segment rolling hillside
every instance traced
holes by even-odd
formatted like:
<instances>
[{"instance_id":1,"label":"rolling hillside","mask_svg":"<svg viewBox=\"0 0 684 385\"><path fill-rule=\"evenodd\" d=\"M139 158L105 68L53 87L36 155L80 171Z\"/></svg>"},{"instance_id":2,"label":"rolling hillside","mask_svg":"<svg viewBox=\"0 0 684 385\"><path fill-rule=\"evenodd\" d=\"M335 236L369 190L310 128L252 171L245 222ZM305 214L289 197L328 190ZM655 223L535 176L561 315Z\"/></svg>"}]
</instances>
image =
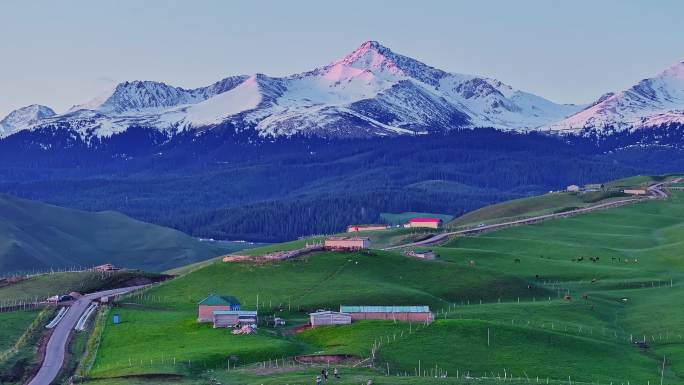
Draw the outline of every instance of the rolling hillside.
<instances>
[{"instance_id":1,"label":"rolling hillside","mask_svg":"<svg viewBox=\"0 0 684 385\"><path fill-rule=\"evenodd\" d=\"M90 374L94 384L120 383L113 379L133 375L120 384L129 384L153 376L173 376L183 384L210 378L222 383L259 384L308 383L322 368L296 366L283 370L267 370L258 362L301 355L343 354L366 359L372 356L372 346L383 340L375 355L376 371L344 367L342 384L361 383L361 378L374 378L378 384L472 383L471 376L483 384L498 383L504 376L516 383L542 381L546 383L657 383L663 376L665 384L680 383L684 377L684 340L678 328L684 318L680 310L683 276L681 242L684 231L684 193L674 191L668 200L646 202L584 215L512 228L471 237L458 238L435 250L441 257L435 261L415 260L394 252L346 253L322 253L280 263L260 264L213 263L148 291L147 296L132 298L116 310L127 323L105 329L97 358ZM306 323L306 311L337 307L341 304L427 304L437 312L437 321L430 326L385 322L360 322L347 326L315 329L293 334L288 328ZM285 331L263 324L256 336L235 336L222 330L196 324L196 302L211 292L238 296L245 309L254 309L259 294L259 313L266 318L275 314L286 319L288 326ZM434 372L449 374L449 380L429 378ZM225 370L225 360L230 357L236 369ZM163 352L147 348L163 342Z\"/></svg>"},{"instance_id":2,"label":"rolling hillside","mask_svg":"<svg viewBox=\"0 0 684 385\"><path fill-rule=\"evenodd\" d=\"M64 208L0 194L0 273L6 274L15 271L45 270L50 268L87 267L109 262L118 266L156 271L160 271L210 258L232 250L229 245L202 242L179 231L135 220L116 212L109 211L96 213Z\"/></svg>"},{"instance_id":3,"label":"rolling hillside","mask_svg":"<svg viewBox=\"0 0 684 385\"><path fill-rule=\"evenodd\" d=\"M461 216L448 223L449 227L458 227L466 225L474 225L482 223L489 224L509 220L521 219L534 216L566 211L606 202L617 199L624 198L624 194L619 193L595 192L581 194L561 192L537 196L512 200L484 207Z\"/></svg>"},{"instance_id":4,"label":"rolling hillside","mask_svg":"<svg viewBox=\"0 0 684 385\"><path fill-rule=\"evenodd\" d=\"M481 208L467 213L448 222L449 227L471 226L482 223L488 224L510 220L515 220L540 215L562 212L617 200L624 199L627 195L622 193L622 189L640 189L652 184L669 180L678 176L674 175L639 175L610 181L604 184L604 190L578 193L565 191L553 192L542 195L506 201Z\"/></svg>"}]
</instances>

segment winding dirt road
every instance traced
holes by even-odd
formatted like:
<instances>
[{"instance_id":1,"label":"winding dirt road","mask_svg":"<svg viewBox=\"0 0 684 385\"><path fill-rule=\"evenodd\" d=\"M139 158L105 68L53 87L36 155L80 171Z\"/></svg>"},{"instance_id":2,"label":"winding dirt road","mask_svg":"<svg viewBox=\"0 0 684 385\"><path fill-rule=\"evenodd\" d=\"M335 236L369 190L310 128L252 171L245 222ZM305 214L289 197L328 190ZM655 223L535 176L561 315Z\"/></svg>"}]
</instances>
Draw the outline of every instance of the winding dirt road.
<instances>
[{"instance_id":1,"label":"winding dirt road","mask_svg":"<svg viewBox=\"0 0 684 385\"><path fill-rule=\"evenodd\" d=\"M499 230L508 227L535 223L546 220L552 219L563 218L586 213L602 209L617 207L642 201L649 199L665 199L669 196L661 189L666 184L678 182L680 179L672 181L664 182L652 185L646 188L650 195L646 198L628 198L564 212L560 213L547 214L518 220L482 226L456 231L441 233L424 240L390 247L381 250L394 250L409 247L436 245L455 235L473 235L485 232Z\"/></svg>"},{"instance_id":2,"label":"winding dirt road","mask_svg":"<svg viewBox=\"0 0 684 385\"><path fill-rule=\"evenodd\" d=\"M54 329L52 334L48 342L44 359L39 370L35 376L28 384L31 385L50 385L57 377L64 363L66 348L69 337L81 316L85 311L93 300L105 296L124 294L148 285L143 285L103 291L85 295L73 303L69 308L64 317Z\"/></svg>"}]
</instances>

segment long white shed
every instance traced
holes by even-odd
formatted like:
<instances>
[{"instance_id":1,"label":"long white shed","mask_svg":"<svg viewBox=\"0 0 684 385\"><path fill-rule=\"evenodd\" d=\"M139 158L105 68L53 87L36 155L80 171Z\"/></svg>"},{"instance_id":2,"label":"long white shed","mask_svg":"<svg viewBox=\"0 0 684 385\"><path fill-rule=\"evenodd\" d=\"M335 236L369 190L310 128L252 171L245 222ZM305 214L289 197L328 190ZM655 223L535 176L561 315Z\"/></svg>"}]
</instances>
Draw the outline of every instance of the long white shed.
<instances>
[{"instance_id":1,"label":"long white shed","mask_svg":"<svg viewBox=\"0 0 684 385\"><path fill-rule=\"evenodd\" d=\"M351 324L352 320L351 314L341 312L329 311L320 311L318 312L310 313L310 323L312 327L324 326L337 325L342 325Z\"/></svg>"}]
</instances>

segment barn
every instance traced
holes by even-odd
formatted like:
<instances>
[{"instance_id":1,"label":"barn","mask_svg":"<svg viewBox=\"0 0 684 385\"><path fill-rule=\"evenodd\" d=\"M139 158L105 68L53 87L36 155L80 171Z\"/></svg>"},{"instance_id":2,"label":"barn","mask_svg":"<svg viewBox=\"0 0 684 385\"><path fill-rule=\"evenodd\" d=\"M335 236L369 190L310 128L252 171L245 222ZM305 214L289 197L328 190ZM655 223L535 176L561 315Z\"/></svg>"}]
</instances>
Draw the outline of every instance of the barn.
<instances>
[{"instance_id":1,"label":"barn","mask_svg":"<svg viewBox=\"0 0 684 385\"><path fill-rule=\"evenodd\" d=\"M229 310L218 310L213 312L213 316L212 319L214 328L225 328L248 325L257 325L258 320L257 311Z\"/></svg>"},{"instance_id":2,"label":"barn","mask_svg":"<svg viewBox=\"0 0 684 385\"><path fill-rule=\"evenodd\" d=\"M324 246L326 250L344 251L351 251L365 249L369 248L370 244L370 239L367 237L330 237L325 240Z\"/></svg>"},{"instance_id":3,"label":"barn","mask_svg":"<svg viewBox=\"0 0 684 385\"><path fill-rule=\"evenodd\" d=\"M352 316L347 313L331 311L317 311L319 312L310 313L310 325L314 327L336 325L342 325L351 324L352 320Z\"/></svg>"},{"instance_id":4,"label":"barn","mask_svg":"<svg viewBox=\"0 0 684 385\"><path fill-rule=\"evenodd\" d=\"M213 313L216 311L232 311L240 310L240 302L234 296L221 296L213 294L198 303L198 322L213 322Z\"/></svg>"},{"instance_id":5,"label":"barn","mask_svg":"<svg viewBox=\"0 0 684 385\"><path fill-rule=\"evenodd\" d=\"M434 321L434 316L427 306L343 306L340 307L340 312L350 314L353 321L362 320L388 320L410 322L430 323Z\"/></svg>"},{"instance_id":6,"label":"barn","mask_svg":"<svg viewBox=\"0 0 684 385\"><path fill-rule=\"evenodd\" d=\"M442 219L438 218L413 218L409 220L408 226L412 228L438 228L442 227Z\"/></svg>"}]
</instances>

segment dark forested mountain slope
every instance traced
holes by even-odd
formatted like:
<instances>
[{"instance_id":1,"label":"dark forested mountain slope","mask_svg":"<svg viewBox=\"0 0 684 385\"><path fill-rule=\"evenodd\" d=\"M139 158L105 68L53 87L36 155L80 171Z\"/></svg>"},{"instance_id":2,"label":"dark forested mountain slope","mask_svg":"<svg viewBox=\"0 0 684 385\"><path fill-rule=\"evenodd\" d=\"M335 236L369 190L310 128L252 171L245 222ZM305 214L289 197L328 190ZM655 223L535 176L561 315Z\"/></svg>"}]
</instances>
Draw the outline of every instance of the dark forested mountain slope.
<instances>
[{"instance_id":1,"label":"dark forested mountain slope","mask_svg":"<svg viewBox=\"0 0 684 385\"><path fill-rule=\"evenodd\" d=\"M57 151L44 151L39 144L7 155L20 146L10 146L9 140L22 141L22 132L0 142L0 191L70 207L96 211L113 209L139 219L176 228L194 235L227 239L278 241L315 233L328 233L341 230L349 223L378 221L380 212L425 211L457 215L493 202L541 193L571 184L603 181L630 175L674 172L684 170L684 156L673 146L625 145L615 137L609 142L583 138L559 138L535 134L520 134L489 129L456 130L441 134L381 138L338 140L301 136L263 140L248 131L236 132L230 125L198 135L187 134L166 138L154 130L136 128L89 146L69 136L61 139L72 144Z\"/></svg>"}]
</instances>

